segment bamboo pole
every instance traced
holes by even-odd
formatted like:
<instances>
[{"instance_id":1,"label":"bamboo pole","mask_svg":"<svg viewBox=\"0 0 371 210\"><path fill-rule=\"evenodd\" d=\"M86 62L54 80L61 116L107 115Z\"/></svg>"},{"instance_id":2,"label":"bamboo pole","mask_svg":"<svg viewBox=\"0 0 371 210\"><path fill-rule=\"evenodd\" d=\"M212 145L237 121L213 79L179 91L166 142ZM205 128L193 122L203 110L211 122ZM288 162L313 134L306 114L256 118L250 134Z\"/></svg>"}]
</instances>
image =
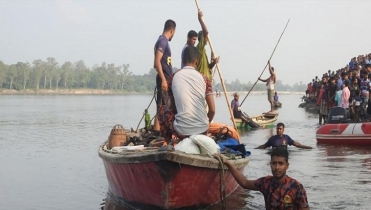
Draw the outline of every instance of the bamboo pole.
<instances>
[{"instance_id":1,"label":"bamboo pole","mask_svg":"<svg viewBox=\"0 0 371 210\"><path fill-rule=\"evenodd\" d=\"M268 63L267 63L264 68L260 75L254 84L245 97L241 103L240 105L241 107L243 103L254 87L258 81L260 77L261 77L265 70L268 65ZM269 59L269 62L273 56L274 53L282 37L282 36L284 33L289 23L290 19L289 19L280 37L279 38L279 39Z\"/></svg>"},{"instance_id":2,"label":"bamboo pole","mask_svg":"<svg viewBox=\"0 0 371 210\"><path fill-rule=\"evenodd\" d=\"M228 96L224 82L223 77L221 73L220 68L218 63L216 63L216 68L218 72L221 82L225 96L228 107L230 114L233 125L237 132L238 132L236 123L234 119L233 114L229 100ZM211 53L215 55L213 46L209 35L208 40L208 41L211 51ZM196 5L198 10L200 10L200 8L198 0L195 0ZM203 17L202 18L203 20Z\"/></svg>"}]
</instances>

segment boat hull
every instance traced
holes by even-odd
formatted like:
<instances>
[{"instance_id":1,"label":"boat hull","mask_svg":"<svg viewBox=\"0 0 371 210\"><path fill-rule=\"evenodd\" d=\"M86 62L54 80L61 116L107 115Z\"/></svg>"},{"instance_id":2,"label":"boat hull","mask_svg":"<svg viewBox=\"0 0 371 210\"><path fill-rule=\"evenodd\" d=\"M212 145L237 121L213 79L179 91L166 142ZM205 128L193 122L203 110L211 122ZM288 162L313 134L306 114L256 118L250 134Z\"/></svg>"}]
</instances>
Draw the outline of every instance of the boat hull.
<instances>
[{"instance_id":1,"label":"boat hull","mask_svg":"<svg viewBox=\"0 0 371 210\"><path fill-rule=\"evenodd\" d=\"M278 118L278 114L260 114L262 115L253 116L252 115L251 120L260 126L264 128L273 127ZM252 129L252 127L246 122L240 119L235 118L235 120L237 128L242 129Z\"/></svg>"},{"instance_id":2,"label":"boat hull","mask_svg":"<svg viewBox=\"0 0 371 210\"><path fill-rule=\"evenodd\" d=\"M282 103L280 102L275 102L274 105L274 107L278 108L282 107Z\"/></svg>"},{"instance_id":3,"label":"boat hull","mask_svg":"<svg viewBox=\"0 0 371 210\"><path fill-rule=\"evenodd\" d=\"M371 146L371 123L346 123L342 124L327 124L322 126L317 130L316 134L316 138L318 143L331 144L354 145L367 146Z\"/></svg>"},{"instance_id":4,"label":"boat hull","mask_svg":"<svg viewBox=\"0 0 371 210\"><path fill-rule=\"evenodd\" d=\"M191 160L181 161L175 161L182 159L177 153L184 155L177 151L161 153L155 157L153 161L140 161L136 163L113 161L109 158L102 157L106 172L110 193L121 199L126 203L143 205L167 209L172 209L195 206L204 207L221 201L220 186L220 182L221 170L217 168L203 167L185 163ZM225 177L225 187L226 195L231 194L239 185L228 171ZM249 161L248 157L243 163L236 166L241 173ZM214 163L209 165L218 164L217 159L209 158ZM208 161L204 161L201 165L208 165Z\"/></svg>"}]
</instances>

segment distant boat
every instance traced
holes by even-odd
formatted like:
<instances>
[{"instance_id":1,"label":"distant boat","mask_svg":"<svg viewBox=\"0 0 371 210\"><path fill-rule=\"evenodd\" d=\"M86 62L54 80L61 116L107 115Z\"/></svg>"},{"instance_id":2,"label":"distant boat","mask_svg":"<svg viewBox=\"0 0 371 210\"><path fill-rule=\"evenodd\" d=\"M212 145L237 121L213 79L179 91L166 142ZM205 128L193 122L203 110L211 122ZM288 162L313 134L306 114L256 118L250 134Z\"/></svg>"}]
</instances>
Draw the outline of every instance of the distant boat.
<instances>
[{"instance_id":1,"label":"distant boat","mask_svg":"<svg viewBox=\"0 0 371 210\"><path fill-rule=\"evenodd\" d=\"M272 126L278 118L278 113L262 113L262 114L250 117L249 116L247 120L244 116L243 119L241 119L235 118L235 123L236 121L237 128L245 128L249 129L254 128L263 128ZM246 117L246 113L244 113L245 115Z\"/></svg>"},{"instance_id":2,"label":"distant boat","mask_svg":"<svg viewBox=\"0 0 371 210\"><path fill-rule=\"evenodd\" d=\"M274 107L278 108L281 107L282 107L282 103L278 101L274 102Z\"/></svg>"}]
</instances>

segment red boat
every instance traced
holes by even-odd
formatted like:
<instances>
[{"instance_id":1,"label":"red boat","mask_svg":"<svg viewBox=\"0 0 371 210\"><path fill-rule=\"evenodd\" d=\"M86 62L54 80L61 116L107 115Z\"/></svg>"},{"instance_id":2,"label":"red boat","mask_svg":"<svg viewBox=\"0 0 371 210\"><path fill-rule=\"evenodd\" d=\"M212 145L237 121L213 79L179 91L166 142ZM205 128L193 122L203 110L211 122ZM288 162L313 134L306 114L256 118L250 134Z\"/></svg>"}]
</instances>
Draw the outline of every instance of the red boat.
<instances>
[{"instance_id":1,"label":"red boat","mask_svg":"<svg viewBox=\"0 0 371 210\"><path fill-rule=\"evenodd\" d=\"M103 161L105 167L109 188L109 193L122 200L126 204L134 206L145 205L147 209L161 208L166 209L172 209L195 206L200 207L205 207L221 201L221 185L223 180L225 184L225 193L228 197L239 185L227 170L224 179L221 179L222 173L218 160L206 156L198 155L193 155L174 150L170 151L159 151L159 148L149 147L139 150L128 150L115 153L107 149L107 142L100 147L98 152ZM242 172L244 168L249 162L249 157L231 160L237 169Z\"/></svg>"},{"instance_id":2,"label":"red boat","mask_svg":"<svg viewBox=\"0 0 371 210\"><path fill-rule=\"evenodd\" d=\"M317 142L320 143L341 144L354 145L371 145L371 122L365 123L350 123L328 124L324 125L319 128L316 133Z\"/></svg>"}]
</instances>

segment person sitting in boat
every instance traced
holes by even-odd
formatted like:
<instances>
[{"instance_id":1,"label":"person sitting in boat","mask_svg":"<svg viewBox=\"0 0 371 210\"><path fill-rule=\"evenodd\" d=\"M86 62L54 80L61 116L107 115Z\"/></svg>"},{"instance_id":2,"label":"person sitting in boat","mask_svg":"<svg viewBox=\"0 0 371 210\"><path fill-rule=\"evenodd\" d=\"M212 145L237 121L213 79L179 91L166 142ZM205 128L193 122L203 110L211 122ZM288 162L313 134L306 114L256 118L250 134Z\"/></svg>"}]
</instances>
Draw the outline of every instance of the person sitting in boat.
<instances>
[{"instance_id":1,"label":"person sitting in boat","mask_svg":"<svg viewBox=\"0 0 371 210\"><path fill-rule=\"evenodd\" d=\"M231 103L231 109L233 110L233 114L234 118L236 118L240 119L241 117L241 111L239 101L239 94L236 92L233 94L234 98Z\"/></svg>"},{"instance_id":2,"label":"person sitting in boat","mask_svg":"<svg viewBox=\"0 0 371 210\"><path fill-rule=\"evenodd\" d=\"M187 46L184 50L183 58L184 68L174 73L171 87L175 103L176 113L174 117L173 128L180 138L198 134L206 134L209 127L209 124L213 119L215 112L215 106L212 88L211 81L199 72L196 69L199 60L200 54L196 47L192 46ZM205 109L205 99L208 106L208 113Z\"/></svg>"},{"instance_id":3,"label":"person sitting in boat","mask_svg":"<svg viewBox=\"0 0 371 210\"><path fill-rule=\"evenodd\" d=\"M312 149L312 147L300 144L300 143L291 139L291 137L285 134L283 134L285 125L281 122L277 124L276 129L277 135L275 135L269 138L269 139L265 144L261 145L255 149L264 149L268 147L276 148L279 147L283 147L287 149L287 146L290 145L290 146L293 145L299 148L310 149Z\"/></svg>"},{"instance_id":4,"label":"person sitting in boat","mask_svg":"<svg viewBox=\"0 0 371 210\"><path fill-rule=\"evenodd\" d=\"M278 97L277 92L275 92L274 99L274 105L278 105L279 101L278 102Z\"/></svg>"},{"instance_id":5,"label":"person sitting in boat","mask_svg":"<svg viewBox=\"0 0 371 210\"><path fill-rule=\"evenodd\" d=\"M308 210L309 208L306 191L302 184L296 180L291 178L292 177L287 176L286 172L289 166L288 158L289 156L287 150L282 148L277 148L272 151L270 164L271 170L273 176L268 176L262 177L256 180L251 180L247 179L244 175L233 166L231 162L219 154L214 155L223 162L228 168L230 172L233 176L239 185L245 189L259 191L263 194L265 202L265 209L293 209Z\"/></svg>"}]
</instances>

